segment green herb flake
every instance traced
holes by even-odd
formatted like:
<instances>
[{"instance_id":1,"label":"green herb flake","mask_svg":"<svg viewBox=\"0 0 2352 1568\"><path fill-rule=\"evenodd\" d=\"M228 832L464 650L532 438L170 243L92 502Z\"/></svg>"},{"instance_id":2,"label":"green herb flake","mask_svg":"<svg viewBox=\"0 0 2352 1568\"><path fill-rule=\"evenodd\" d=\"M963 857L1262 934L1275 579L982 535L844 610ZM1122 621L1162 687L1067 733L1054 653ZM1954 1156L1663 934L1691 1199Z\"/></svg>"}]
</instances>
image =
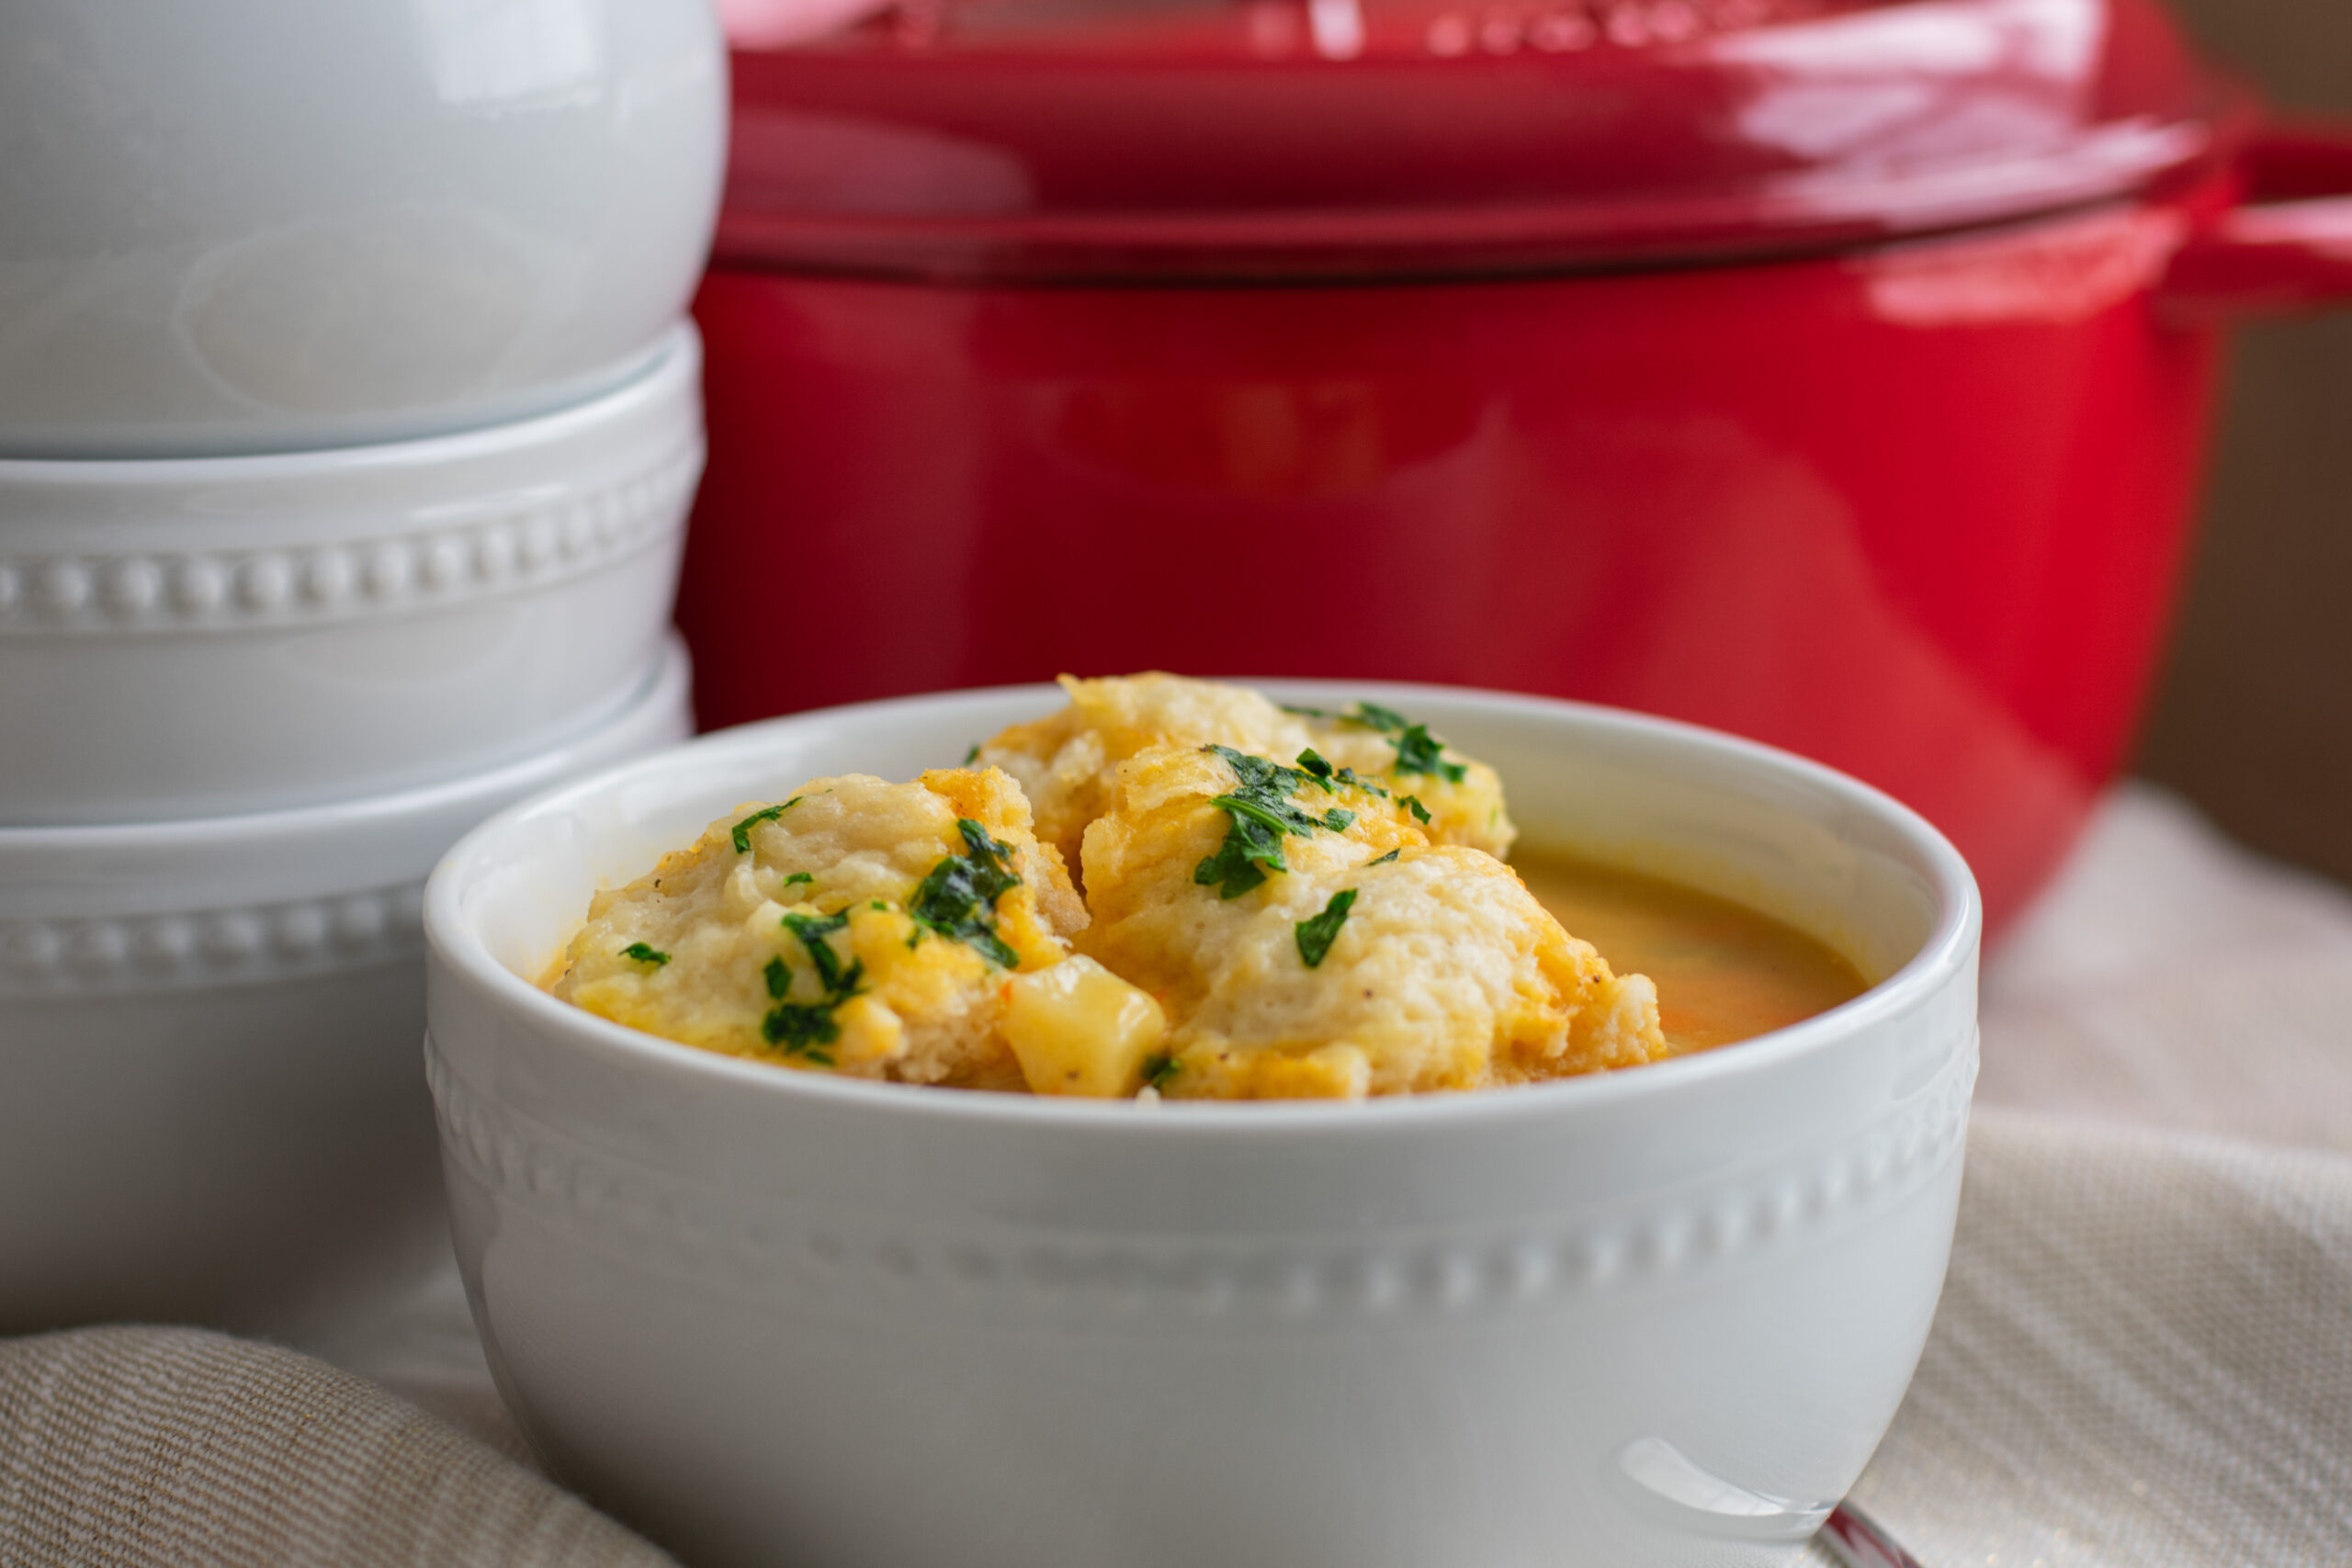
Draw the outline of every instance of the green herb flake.
<instances>
[{"instance_id":1,"label":"green herb flake","mask_svg":"<svg viewBox=\"0 0 2352 1568\"><path fill-rule=\"evenodd\" d=\"M1319 967L1337 938L1357 897L1356 889L1347 889L1335 894L1320 914L1295 924L1295 931L1296 945L1303 963L1310 969Z\"/></svg>"},{"instance_id":2,"label":"green herb flake","mask_svg":"<svg viewBox=\"0 0 2352 1568\"><path fill-rule=\"evenodd\" d=\"M1173 1055L1159 1055L1148 1058L1143 1066L1145 1087L1163 1093L1181 1074L1181 1067Z\"/></svg>"},{"instance_id":3,"label":"green herb flake","mask_svg":"<svg viewBox=\"0 0 2352 1568\"><path fill-rule=\"evenodd\" d=\"M942 859L918 886L908 908L919 927L948 939L965 942L996 964L1008 969L1018 967L1019 956L997 932L993 907L1004 893L1020 885L1022 880L1010 867L1011 848L993 840L979 823L959 818L957 825L967 852Z\"/></svg>"},{"instance_id":4,"label":"green herb flake","mask_svg":"<svg viewBox=\"0 0 2352 1568\"><path fill-rule=\"evenodd\" d=\"M798 872L786 876L782 883L783 887L801 884L813 884L813 874L807 872Z\"/></svg>"},{"instance_id":5,"label":"green herb flake","mask_svg":"<svg viewBox=\"0 0 2352 1568\"><path fill-rule=\"evenodd\" d=\"M1454 784L1466 779L1466 765L1442 759L1443 742L1431 736L1424 726L1413 723L1396 711L1373 703L1358 702L1340 716L1343 721L1374 730L1389 738L1398 753L1394 771L1397 773L1436 776Z\"/></svg>"},{"instance_id":6,"label":"green herb flake","mask_svg":"<svg viewBox=\"0 0 2352 1568\"><path fill-rule=\"evenodd\" d=\"M1237 775L1238 789L1215 798L1210 804L1227 814L1228 830L1217 852L1201 862L1194 871L1195 884L1217 886L1221 899L1236 898L1264 884L1270 873L1288 871L1282 846L1285 837L1306 837L1319 829L1339 831L1354 819L1351 814L1335 809L1320 818L1295 806L1291 795L1312 782L1312 774L1219 745L1203 749L1224 759Z\"/></svg>"},{"instance_id":7,"label":"green herb flake","mask_svg":"<svg viewBox=\"0 0 2352 1568\"><path fill-rule=\"evenodd\" d=\"M733 846L738 853L748 853L751 850L751 830L760 823L775 821L804 797L796 796L779 805L773 806L752 814L733 826L731 835Z\"/></svg>"},{"instance_id":8,"label":"green herb flake","mask_svg":"<svg viewBox=\"0 0 2352 1568\"><path fill-rule=\"evenodd\" d=\"M1392 849L1390 852L1368 863L1368 866L1376 866L1398 862L1402 849Z\"/></svg>"},{"instance_id":9,"label":"green herb flake","mask_svg":"<svg viewBox=\"0 0 2352 1568\"><path fill-rule=\"evenodd\" d=\"M976 742L971 744L963 761L963 766L968 768L978 760L981 749L980 744Z\"/></svg>"},{"instance_id":10,"label":"green herb flake","mask_svg":"<svg viewBox=\"0 0 2352 1568\"><path fill-rule=\"evenodd\" d=\"M780 1046L788 1054L807 1055L825 1066L831 1066L831 1056L818 1056L813 1048L837 1043L840 1032L831 1004L782 1003L771 1010L763 1021L763 1036L769 1044Z\"/></svg>"},{"instance_id":11,"label":"green herb flake","mask_svg":"<svg viewBox=\"0 0 2352 1568\"><path fill-rule=\"evenodd\" d=\"M1282 711L1302 716L1319 718L1330 718L1335 716L1328 711L1306 705L1284 704L1279 705Z\"/></svg>"},{"instance_id":12,"label":"green herb flake","mask_svg":"<svg viewBox=\"0 0 2352 1568\"><path fill-rule=\"evenodd\" d=\"M1401 797L1400 804L1406 807L1420 825L1427 826L1432 821L1431 816L1418 797L1413 795Z\"/></svg>"},{"instance_id":13,"label":"green herb flake","mask_svg":"<svg viewBox=\"0 0 2352 1568\"><path fill-rule=\"evenodd\" d=\"M808 954L828 999L835 1004L855 995L864 973L862 962L854 960L845 967L827 938L847 927L850 919L845 911L823 918L786 913L781 922L797 938Z\"/></svg>"},{"instance_id":14,"label":"green herb flake","mask_svg":"<svg viewBox=\"0 0 2352 1568\"><path fill-rule=\"evenodd\" d=\"M833 1057L817 1048L837 1042L840 1032L834 1010L857 994L865 974L862 962L852 960L845 966L827 938L847 927L850 919L845 912L819 918L787 913L781 921L806 951L824 995L820 1001L797 1002L789 999L794 982L793 972L781 956L771 957L763 971L765 987L774 1005L763 1020L762 1032L764 1041L817 1066L832 1066Z\"/></svg>"},{"instance_id":15,"label":"green herb flake","mask_svg":"<svg viewBox=\"0 0 2352 1568\"><path fill-rule=\"evenodd\" d=\"M1218 852L1198 863L1194 875L1195 884L1217 886L1221 899L1230 899L1249 893L1267 881L1266 870L1283 871L1287 869L1278 844L1265 841L1261 834L1237 821L1231 827Z\"/></svg>"},{"instance_id":16,"label":"green herb flake","mask_svg":"<svg viewBox=\"0 0 2352 1568\"><path fill-rule=\"evenodd\" d=\"M1375 704L1359 701L1340 716L1341 720L1391 736L1409 728L1409 721L1395 711Z\"/></svg>"},{"instance_id":17,"label":"green herb flake","mask_svg":"<svg viewBox=\"0 0 2352 1568\"><path fill-rule=\"evenodd\" d=\"M1300 752L1295 760L1298 768L1328 791L1332 788L1335 773L1333 765L1310 747Z\"/></svg>"},{"instance_id":18,"label":"green herb flake","mask_svg":"<svg viewBox=\"0 0 2352 1568\"><path fill-rule=\"evenodd\" d=\"M635 962L650 964L657 968L667 964L672 960L669 953L655 949L639 941L622 950L621 955Z\"/></svg>"},{"instance_id":19,"label":"green herb flake","mask_svg":"<svg viewBox=\"0 0 2352 1568\"><path fill-rule=\"evenodd\" d=\"M1432 737L1423 726L1411 724L1391 739L1398 752L1394 771L1399 774L1417 774L1436 776L1452 783L1463 783L1466 777L1466 764L1446 761L1442 756L1443 743Z\"/></svg>"}]
</instances>

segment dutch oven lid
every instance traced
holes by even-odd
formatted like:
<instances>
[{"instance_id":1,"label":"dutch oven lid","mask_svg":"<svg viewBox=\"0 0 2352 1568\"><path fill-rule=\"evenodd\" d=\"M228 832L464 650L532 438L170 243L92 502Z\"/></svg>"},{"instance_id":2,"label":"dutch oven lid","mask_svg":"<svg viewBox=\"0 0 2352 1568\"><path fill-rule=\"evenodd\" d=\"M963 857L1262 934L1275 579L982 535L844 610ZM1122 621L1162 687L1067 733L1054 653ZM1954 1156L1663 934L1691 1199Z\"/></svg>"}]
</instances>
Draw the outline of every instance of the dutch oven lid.
<instances>
[{"instance_id":1,"label":"dutch oven lid","mask_svg":"<svg viewBox=\"0 0 2352 1568\"><path fill-rule=\"evenodd\" d=\"M1363 277L1650 264L1823 249L1996 221L2109 198L2195 175L2231 131L2233 99L2199 68L2154 0L726 0L736 71L734 139L718 263L906 276L1026 280Z\"/></svg>"}]
</instances>

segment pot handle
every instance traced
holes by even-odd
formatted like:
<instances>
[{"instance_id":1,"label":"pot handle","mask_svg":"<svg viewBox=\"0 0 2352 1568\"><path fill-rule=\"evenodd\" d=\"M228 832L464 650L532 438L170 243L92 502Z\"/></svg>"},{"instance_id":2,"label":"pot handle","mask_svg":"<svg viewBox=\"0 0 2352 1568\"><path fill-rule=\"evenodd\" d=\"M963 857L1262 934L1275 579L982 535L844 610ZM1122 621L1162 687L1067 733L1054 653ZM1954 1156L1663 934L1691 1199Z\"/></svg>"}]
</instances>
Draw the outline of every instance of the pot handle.
<instances>
[{"instance_id":1,"label":"pot handle","mask_svg":"<svg viewBox=\"0 0 2352 1568\"><path fill-rule=\"evenodd\" d=\"M2285 314L2352 305L2352 123L2275 124L2261 130L2238 160L2245 188L2244 202L2190 237L2177 254L2158 292L2166 314L2185 325L2209 325L2258 316Z\"/></svg>"}]
</instances>

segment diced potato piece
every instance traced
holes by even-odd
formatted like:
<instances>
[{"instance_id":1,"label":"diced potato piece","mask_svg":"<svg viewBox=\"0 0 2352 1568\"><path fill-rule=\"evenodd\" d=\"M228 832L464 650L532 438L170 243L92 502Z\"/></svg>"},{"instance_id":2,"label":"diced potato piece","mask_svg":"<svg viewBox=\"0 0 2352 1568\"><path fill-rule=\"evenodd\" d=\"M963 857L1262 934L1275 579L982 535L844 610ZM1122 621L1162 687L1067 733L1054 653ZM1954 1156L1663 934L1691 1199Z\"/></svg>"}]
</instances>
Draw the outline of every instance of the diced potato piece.
<instances>
[{"instance_id":1,"label":"diced potato piece","mask_svg":"<svg viewBox=\"0 0 2352 1568\"><path fill-rule=\"evenodd\" d=\"M1033 1093L1107 1098L1133 1097L1142 1086L1147 1059L1167 1035L1166 1015L1157 999L1090 958L1074 955L1040 971L1014 976L1008 983L1002 1032Z\"/></svg>"}]
</instances>

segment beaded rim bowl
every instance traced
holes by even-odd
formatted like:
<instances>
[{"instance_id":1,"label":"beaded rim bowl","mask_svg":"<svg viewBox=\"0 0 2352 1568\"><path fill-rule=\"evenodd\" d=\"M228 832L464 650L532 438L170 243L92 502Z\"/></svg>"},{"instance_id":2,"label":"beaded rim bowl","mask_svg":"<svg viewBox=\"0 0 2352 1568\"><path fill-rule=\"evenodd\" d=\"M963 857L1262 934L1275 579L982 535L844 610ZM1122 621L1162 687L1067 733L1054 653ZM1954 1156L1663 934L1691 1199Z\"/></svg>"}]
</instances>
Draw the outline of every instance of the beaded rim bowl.
<instances>
[{"instance_id":1,"label":"beaded rim bowl","mask_svg":"<svg viewBox=\"0 0 2352 1568\"><path fill-rule=\"evenodd\" d=\"M63 462L0 459L0 708L13 716L11 744L0 750L0 822L46 825L189 818L294 807L424 784L517 759L615 713L665 635L686 516L703 459L697 338L680 324L650 371L606 395L554 414L435 440L256 457Z\"/></svg>"},{"instance_id":2,"label":"beaded rim bowl","mask_svg":"<svg viewBox=\"0 0 2352 1568\"><path fill-rule=\"evenodd\" d=\"M1964 862L1917 816L1863 785L1786 754L1679 725L1557 702L1434 688L1266 682L1289 701L1374 700L1410 714L1502 773L1528 842L1637 864L1757 905L1832 942L1878 983L1855 1001L1753 1043L1611 1075L1503 1091L1351 1105L1078 1102L839 1080L684 1048L568 1008L533 987L598 885L623 881L727 808L830 772L908 775L1060 700L1046 687L960 694L809 713L708 738L502 813L450 852L427 889L428 1050L461 1266L494 1371L531 1439L558 1469L693 1561L955 1562L1329 1562L1412 1568L1435 1561L1778 1563L1819 1524L1883 1434L1923 1344L1950 1247L1975 1058L1974 976L1982 909ZM1409 1454L1410 1484L1364 1483ZM1054 1477L1091 1476L1083 1506ZM923 1476L923 1507L904 1506L907 1475Z\"/></svg>"},{"instance_id":3,"label":"beaded rim bowl","mask_svg":"<svg viewBox=\"0 0 2352 1568\"><path fill-rule=\"evenodd\" d=\"M419 953L424 875L440 850L492 810L557 782L679 739L688 712L688 660L674 636L627 692L618 710L536 756L432 786L294 810L118 826L0 829L0 1004L12 998L158 991L292 979Z\"/></svg>"},{"instance_id":4,"label":"beaded rim bowl","mask_svg":"<svg viewBox=\"0 0 2352 1568\"><path fill-rule=\"evenodd\" d=\"M294 811L107 828L0 828L0 1188L21 1197L0 1209L0 1335L109 1320L186 1322L278 1337L329 1331L392 1300L446 1263L448 1247L429 1099L417 1063L423 1023L421 889L437 853L489 811L554 782L675 742L691 731L685 653L674 644L639 679L620 714L532 759L433 787Z\"/></svg>"}]
</instances>

